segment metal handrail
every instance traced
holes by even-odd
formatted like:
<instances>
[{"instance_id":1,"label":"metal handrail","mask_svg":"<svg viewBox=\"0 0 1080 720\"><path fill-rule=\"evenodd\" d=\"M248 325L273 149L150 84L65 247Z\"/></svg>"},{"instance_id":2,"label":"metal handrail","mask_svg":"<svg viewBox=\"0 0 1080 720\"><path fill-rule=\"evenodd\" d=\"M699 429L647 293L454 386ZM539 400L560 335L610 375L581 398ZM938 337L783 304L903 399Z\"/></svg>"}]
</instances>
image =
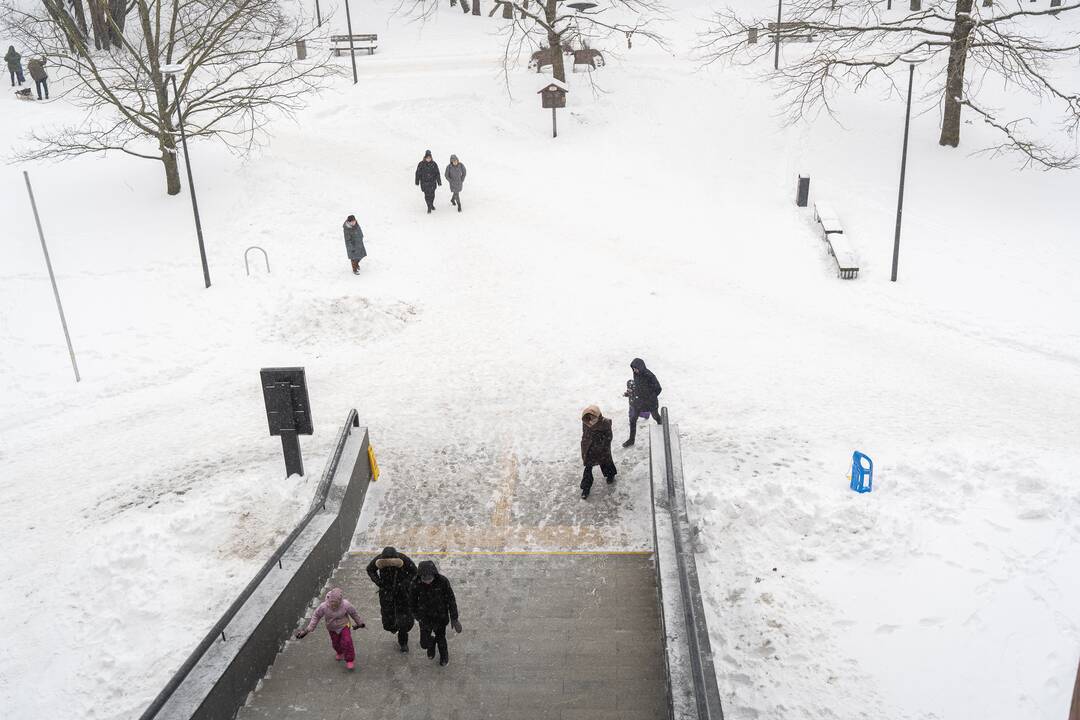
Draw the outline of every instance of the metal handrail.
<instances>
[{"instance_id":1,"label":"metal handrail","mask_svg":"<svg viewBox=\"0 0 1080 720\"><path fill-rule=\"evenodd\" d=\"M324 508L333 476L336 472L351 427L359 427L357 410L351 409L340 433L332 456L324 471L312 507L239 595L209 632L187 658L141 715L139 720L150 720L157 715L209 648L221 637L222 642L226 640L224 630L276 564L280 568L282 558L295 540L306 528L315 515Z\"/></svg>"},{"instance_id":2,"label":"metal handrail","mask_svg":"<svg viewBox=\"0 0 1080 720\"><path fill-rule=\"evenodd\" d=\"M723 720L723 715L718 688L711 660L703 659L705 655L712 655L695 563L692 557L687 557L683 539L684 532L689 535L687 523L680 515L680 504L674 478L674 467L668 410L665 406L661 411L661 419L665 457L665 476L668 492L679 578L683 600L684 615L695 698L699 720Z\"/></svg>"}]
</instances>

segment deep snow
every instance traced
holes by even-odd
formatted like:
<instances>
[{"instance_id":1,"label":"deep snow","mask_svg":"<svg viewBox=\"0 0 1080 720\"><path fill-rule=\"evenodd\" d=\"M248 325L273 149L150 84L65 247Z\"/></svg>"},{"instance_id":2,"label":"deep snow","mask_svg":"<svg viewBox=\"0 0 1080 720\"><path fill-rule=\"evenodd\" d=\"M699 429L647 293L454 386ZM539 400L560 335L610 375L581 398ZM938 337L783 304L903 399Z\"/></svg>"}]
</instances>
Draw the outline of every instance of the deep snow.
<instances>
[{"instance_id":1,"label":"deep snow","mask_svg":"<svg viewBox=\"0 0 1080 720\"><path fill-rule=\"evenodd\" d=\"M635 485L577 507L575 458L579 407L597 401L625 432L623 389L631 357L644 356L666 386L662 398L681 427L689 497L702 527L700 560L728 718L1055 718L1064 716L1080 640L1080 494L1076 481L1080 419L1080 292L1075 284L1078 175L1017 172L1010 161L968 157L989 135L970 124L959 152L936 147L936 110L914 117L899 283L888 282L903 106L897 98L873 93L841 102L846 129L827 120L784 129L768 86L748 70L699 72L688 51L706 6L676 7L671 51L612 45L597 95L575 74L557 141L535 94L542 78L521 68L510 76L511 100L499 74L499 21L444 11L426 27L388 19L388 7L356 2L353 27L381 34L378 54L359 59L360 85L344 75L295 120L275 122L270 143L244 162L205 142L191 148L215 286L203 290L187 196L166 199L158 166L117 156L29 166L85 381L73 384L18 165L0 175L5 259L0 272L0 373L3 378L0 601L14 621L0 652L0 701L17 719L57 715L111 720L136 714L305 509L329 445L350 406L369 424L386 480L368 506L365 525L405 501L393 491L397 473L451 503L489 502L508 452L533 469L516 488L513 512L526 515L549 494L552 510L585 525L642 491ZM278 440L267 437L256 371L271 364L307 367L317 434L303 442L309 477L282 479ZM808 213L792 206L796 172L811 173L813 197L827 197L851 234L863 262L858 281L836 279ZM469 168L462 213L451 212L445 187L430 218L411 175L428 147L442 164L455 152ZM6 96L0 134L16 144L30 127L70 117L63 103L22 104ZM359 216L370 255L359 278L349 274L339 225L350 212ZM847 491L846 471L854 448L875 458L878 489L865 497ZM242 253L250 244L266 247L273 271L244 275ZM624 477L641 483L647 449L615 453Z\"/></svg>"}]
</instances>

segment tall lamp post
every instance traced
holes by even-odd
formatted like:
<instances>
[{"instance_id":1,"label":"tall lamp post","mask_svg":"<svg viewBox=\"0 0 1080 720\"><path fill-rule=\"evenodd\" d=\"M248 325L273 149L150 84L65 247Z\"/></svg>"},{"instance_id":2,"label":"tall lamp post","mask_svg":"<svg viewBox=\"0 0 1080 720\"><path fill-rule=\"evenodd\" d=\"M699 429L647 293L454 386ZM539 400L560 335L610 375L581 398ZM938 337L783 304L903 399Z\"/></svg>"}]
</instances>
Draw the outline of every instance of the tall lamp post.
<instances>
[{"instance_id":1,"label":"tall lamp post","mask_svg":"<svg viewBox=\"0 0 1080 720\"><path fill-rule=\"evenodd\" d=\"M351 15L350 11L349 0L345 0L346 18L352 68L352 72L354 80L354 84L358 84L358 79L356 63L354 41L351 22Z\"/></svg>"},{"instance_id":2,"label":"tall lamp post","mask_svg":"<svg viewBox=\"0 0 1080 720\"><path fill-rule=\"evenodd\" d=\"M916 56L911 55L900 58L909 65L909 77L903 142L901 167L899 184L894 243L892 263L891 281L895 282L897 278L898 262L906 171L906 166L909 131L914 69L916 65L926 60L928 56Z\"/></svg>"},{"instance_id":3,"label":"tall lamp post","mask_svg":"<svg viewBox=\"0 0 1080 720\"><path fill-rule=\"evenodd\" d=\"M160 67L162 74L171 78L174 92L188 182L189 191L192 203L195 224L204 279L206 289L211 286L205 247L193 178L190 162L183 117L180 107L180 97L177 84L176 76L185 72L185 66L181 64L171 64Z\"/></svg>"},{"instance_id":4,"label":"tall lamp post","mask_svg":"<svg viewBox=\"0 0 1080 720\"><path fill-rule=\"evenodd\" d=\"M778 69L780 49L781 39L782 2L782 0L778 0L777 9L776 32L775 38L774 61L774 70Z\"/></svg>"}]
</instances>

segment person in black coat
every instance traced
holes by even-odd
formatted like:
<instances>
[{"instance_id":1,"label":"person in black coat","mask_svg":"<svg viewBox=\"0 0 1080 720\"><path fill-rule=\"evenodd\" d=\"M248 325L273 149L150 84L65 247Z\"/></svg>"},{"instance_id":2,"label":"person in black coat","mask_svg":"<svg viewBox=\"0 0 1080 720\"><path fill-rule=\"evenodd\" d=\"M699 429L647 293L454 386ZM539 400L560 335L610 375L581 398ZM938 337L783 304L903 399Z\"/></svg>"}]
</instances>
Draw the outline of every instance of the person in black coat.
<instances>
[{"instance_id":1,"label":"person in black coat","mask_svg":"<svg viewBox=\"0 0 1080 720\"><path fill-rule=\"evenodd\" d=\"M593 483L593 466L599 465L604 476L609 484L614 482L617 471L611 456L611 444L613 437L611 420L604 417L597 406L591 405L582 410L582 426L581 455L584 466L584 471L580 487L582 499L588 499Z\"/></svg>"},{"instance_id":2,"label":"person in black coat","mask_svg":"<svg viewBox=\"0 0 1080 720\"><path fill-rule=\"evenodd\" d=\"M427 150L422 161L418 164L415 175L415 184L421 188L424 194L427 205L427 211L429 215L434 209L434 199L436 188L442 184L439 166L433 160L431 151Z\"/></svg>"},{"instance_id":3,"label":"person in black coat","mask_svg":"<svg viewBox=\"0 0 1080 720\"><path fill-rule=\"evenodd\" d=\"M392 547L387 547L377 556L371 560L366 569L368 575L378 589L383 629L396 634L401 652L408 652L408 635L414 624L414 620L410 606L409 593L412 581L415 577L417 569L411 558Z\"/></svg>"},{"instance_id":4,"label":"person in black coat","mask_svg":"<svg viewBox=\"0 0 1080 720\"><path fill-rule=\"evenodd\" d=\"M449 660L446 632L447 624L451 625L456 633L461 633L462 628L458 618L458 610L454 593L450 581L439 573L433 561L421 561L418 567L418 575L412 582L410 590L410 607L420 626L420 646L427 650L428 658L434 658L437 647L439 654L441 667L447 665Z\"/></svg>"},{"instance_id":5,"label":"person in black coat","mask_svg":"<svg viewBox=\"0 0 1080 720\"><path fill-rule=\"evenodd\" d=\"M648 412L657 423L661 424L661 419L658 404L658 395L662 392L662 388L656 377L646 366L643 360L636 357L630 364L634 375L632 382L628 387L626 394L630 399L629 418L629 438L623 443L623 447L629 447L635 444L638 416Z\"/></svg>"}]
</instances>

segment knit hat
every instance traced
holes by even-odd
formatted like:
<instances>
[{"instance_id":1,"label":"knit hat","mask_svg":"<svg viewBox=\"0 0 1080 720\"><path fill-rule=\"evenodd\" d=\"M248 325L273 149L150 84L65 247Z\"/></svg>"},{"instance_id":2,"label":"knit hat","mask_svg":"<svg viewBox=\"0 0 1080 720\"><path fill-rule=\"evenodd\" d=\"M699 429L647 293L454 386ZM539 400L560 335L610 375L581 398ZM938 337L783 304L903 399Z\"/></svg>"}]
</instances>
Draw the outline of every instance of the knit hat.
<instances>
[{"instance_id":1,"label":"knit hat","mask_svg":"<svg viewBox=\"0 0 1080 720\"><path fill-rule=\"evenodd\" d=\"M450 160L452 161L459 160L458 156L455 155L457 154L453 154L450 156Z\"/></svg>"},{"instance_id":2,"label":"knit hat","mask_svg":"<svg viewBox=\"0 0 1080 720\"><path fill-rule=\"evenodd\" d=\"M425 151L424 158L432 157L432 153L430 149Z\"/></svg>"},{"instance_id":3,"label":"knit hat","mask_svg":"<svg viewBox=\"0 0 1080 720\"><path fill-rule=\"evenodd\" d=\"M338 587L332 589L328 592L326 596L326 600L331 603L340 602L343 600L343 590Z\"/></svg>"}]
</instances>

